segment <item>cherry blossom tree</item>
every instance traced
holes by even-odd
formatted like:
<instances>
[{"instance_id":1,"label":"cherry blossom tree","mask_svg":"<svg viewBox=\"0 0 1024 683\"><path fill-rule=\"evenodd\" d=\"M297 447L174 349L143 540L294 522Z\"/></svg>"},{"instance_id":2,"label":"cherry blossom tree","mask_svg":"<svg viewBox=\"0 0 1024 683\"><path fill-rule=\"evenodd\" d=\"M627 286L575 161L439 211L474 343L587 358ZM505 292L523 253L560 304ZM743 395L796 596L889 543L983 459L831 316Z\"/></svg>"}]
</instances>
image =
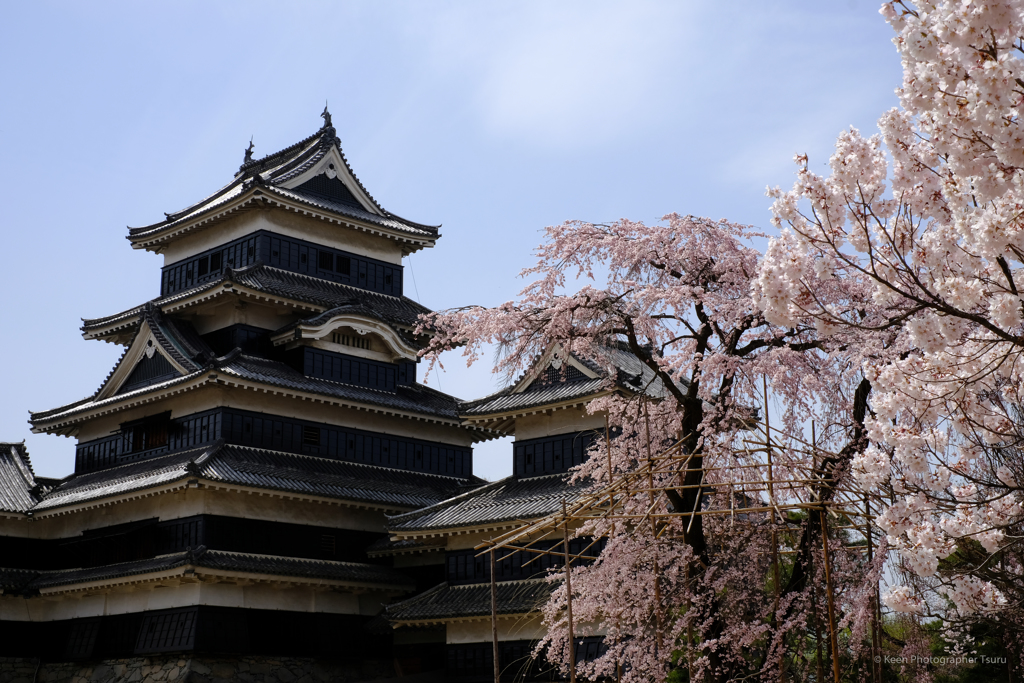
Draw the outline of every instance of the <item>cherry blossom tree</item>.
<instances>
[{"instance_id":1,"label":"cherry blossom tree","mask_svg":"<svg viewBox=\"0 0 1024 683\"><path fill-rule=\"evenodd\" d=\"M763 462L734 448L762 401L762 382L768 378L786 424L795 429L815 414L836 427L829 433L838 454L811 464L806 454L779 452L775 464L777 475L806 476L810 464L818 465L806 496L827 499L842 468L866 447L864 422L869 386L842 348L864 334L837 331L824 340L814 320L770 323L751 294L760 271L760 254L748 244L757 234L741 224L672 214L655 226L623 220L609 225L571 222L548 229L535 266L523 272L531 281L516 300L493 308L473 307L440 313L423 323L434 334L426 355L434 362L441 353L460 347L471 364L494 343L500 349L495 371L514 378L555 343L565 351L607 368L610 379L616 377L615 353L624 348L645 366L634 391L619 391L592 402L588 410L605 416L623 436L597 445L590 459L573 476L596 487L641 468L664 444L678 443L678 468L658 475L620 503L619 519L592 521L576 533L608 539L606 549L592 566L578 569L573 580L574 622L596 625L606 637L607 654L579 669L590 677L621 675L631 681L663 679L673 665L686 667L692 680L726 681L739 676L778 679L780 667L791 666L813 621L823 613L823 596L814 594L821 580L819 515L771 520L794 539L796 554L776 579L771 568L773 533L766 514L744 515L746 524L724 516L684 515L711 505L729 509L731 492L715 484L741 481L756 471L740 467ZM845 595L842 606L862 631L879 566L838 560L836 584ZM566 587L560 586L545 611L550 634L542 644L551 660L566 667L569 647L565 609ZM641 520L652 509L681 514L648 524Z\"/></svg>"},{"instance_id":2,"label":"cherry blossom tree","mask_svg":"<svg viewBox=\"0 0 1024 683\"><path fill-rule=\"evenodd\" d=\"M871 342L854 354L871 386L870 413L864 422L871 445L856 455L852 468L859 481L889 499L877 522L899 554L909 579L884 597L892 611L942 616L953 634L980 620L998 621L1019 652L1024 622L1022 611L1022 534L1024 333L1021 292L1024 287L1024 134L1019 110L1024 103L1024 4L1018 0L899 0L883 5L882 14L896 31L895 43L904 64L899 106L879 118L880 134L867 138L852 128L839 136L826 177L810 171L806 156L797 157L797 179L790 192L772 188L774 224L784 230L769 247L753 292L767 320L781 327L815 326L822 335L861 333Z\"/></svg>"}]
</instances>

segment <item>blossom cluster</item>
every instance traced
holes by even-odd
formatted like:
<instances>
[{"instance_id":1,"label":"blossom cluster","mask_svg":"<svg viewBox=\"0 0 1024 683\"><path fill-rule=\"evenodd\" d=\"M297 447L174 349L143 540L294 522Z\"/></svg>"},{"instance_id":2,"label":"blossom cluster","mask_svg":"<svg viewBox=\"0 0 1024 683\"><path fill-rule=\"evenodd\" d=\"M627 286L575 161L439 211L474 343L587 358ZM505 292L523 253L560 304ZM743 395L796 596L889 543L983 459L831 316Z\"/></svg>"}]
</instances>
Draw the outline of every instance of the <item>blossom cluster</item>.
<instances>
[{"instance_id":1,"label":"blossom cluster","mask_svg":"<svg viewBox=\"0 0 1024 683\"><path fill-rule=\"evenodd\" d=\"M971 540L991 554L1006 546L1008 529L1022 523L1018 478L1005 462L1020 468L1019 448L1024 440L1024 324L1024 131L1019 114L1024 98L1024 4L1018 0L897 0L883 5L882 14L897 32L894 41L904 64L899 106L879 118L880 134L867 138L853 128L840 134L825 177L809 170L806 157L798 157L797 179L791 191L771 187L773 223L783 231L768 247L753 293L768 320L780 325L814 324L825 334L857 331L864 339L854 357L872 386L871 415L866 424L871 445L855 458L851 471L861 486L884 493L892 502L877 520L909 570L922 578L935 575L944 559ZM989 611L1006 603L998 587L975 575L958 577L945 593L961 613ZM923 605L908 587L890 590L886 601L893 610L915 612Z\"/></svg>"}]
</instances>

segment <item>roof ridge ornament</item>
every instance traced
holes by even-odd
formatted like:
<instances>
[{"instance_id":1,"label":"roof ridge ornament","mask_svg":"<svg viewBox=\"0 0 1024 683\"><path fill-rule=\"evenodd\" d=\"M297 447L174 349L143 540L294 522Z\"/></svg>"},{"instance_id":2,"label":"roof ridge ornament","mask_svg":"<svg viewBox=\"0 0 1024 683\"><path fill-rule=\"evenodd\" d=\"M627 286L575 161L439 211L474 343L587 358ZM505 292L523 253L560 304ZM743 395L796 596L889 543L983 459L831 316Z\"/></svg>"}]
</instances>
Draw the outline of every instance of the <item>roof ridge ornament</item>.
<instances>
[{"instance_id":1,"label":"roof ridge ornament","mask_svg":"<svg viewBox=\"0 0 1024 683\"><path fill-rule=\"evenodd\" d=\"M320 116L325 120L323 127L324 129L333 127L331 116L328 110L328 104L325 99L325 107L323 111Z\"/></svg>"},{"instance_id":2,"label":"roof ridge ornament","mask_svg":"<svg viewBox=\"0 0 1024 683\"><path fill-rule=\"evenodd\" d=\"M253 160L253 152L254 148L253 139L254 136L251 136L250 142L248 147L244 151L244 157L243 166Z\"/></svg>"}]
</instances>

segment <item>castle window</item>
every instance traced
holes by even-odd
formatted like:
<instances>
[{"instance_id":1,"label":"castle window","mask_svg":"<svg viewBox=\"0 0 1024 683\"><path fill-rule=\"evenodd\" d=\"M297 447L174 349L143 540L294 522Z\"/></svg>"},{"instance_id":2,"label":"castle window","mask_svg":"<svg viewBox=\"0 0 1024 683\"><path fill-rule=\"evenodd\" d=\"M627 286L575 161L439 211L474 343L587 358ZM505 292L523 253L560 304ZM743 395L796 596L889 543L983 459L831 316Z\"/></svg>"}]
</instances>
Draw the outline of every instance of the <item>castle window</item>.
<instances>
[{"instance_id":1,"label":"castle window","mask_svg":"<svg viewBox=\"0 0 1024 683\"><path fill-rule=\"evenodd\" d=\"M167 446L170 432L170 411L157 415L148 417L132 423L127 423L122 426L122 438L126 441L124 451L130 453L134 453Z\"/></svg>"},{"instance_id":2,"label":"castle window","mask_svg":"<svg viewBox=\"0 0 1024 683\"><path fill-rule=\"evenodd\" d=\"M345 335L335 331L331 336L332 343L367 350L369 349L369 339L354 335Z\"/></svg>"},{"instance_id":3,"label":"castle window","mask_svg":"<svg viewBox=\"0 0 1024 683\"><path fill-rule=\"evenodd\" d=\"M210 268L211 272L215 272L220 270L222 266L222 252L218 252L210 255Z\"/></svg>"},{"instance_id":4,"label":"castle window","mask_svg":"<svg viewBox=\"0 0 1024 683\"><path fill-rule=\"evenodd\" d=\"M209 258L204 256L198 260L198 276L201 277L209 273Z\"/></svg>"},{"instance_id":5,"label":"castle window","mask_svg":"<svg viewBox=\"0 0 1024 683\"><path fill-rule=\"evenodd\" d=\"M318 265L321 270L329 271L334 269L334 256L329 252L321 250L318 255Z\"/></svg>"},{"instance_id":6,"label":"castle window","mask_svg":"<svg viewBox=\"0 0 1024 683\"><path fill-rule=\"evenodd\" d=\"M351 265L351 261L349 257L345 257L339 256L336 261L336 271L341 274L346 275L350 274Z\"/></svg>"},{"instance_id":7,"label":"castle window","mask_svg":"<svg viewBox=\"0 0 1024 683\"><path fill-rule=\"evenodd\" d=\"M303 428L303 445L308 446L320 446L320 431L317 427L305 426Z\"/></svg>"}]
</instances>

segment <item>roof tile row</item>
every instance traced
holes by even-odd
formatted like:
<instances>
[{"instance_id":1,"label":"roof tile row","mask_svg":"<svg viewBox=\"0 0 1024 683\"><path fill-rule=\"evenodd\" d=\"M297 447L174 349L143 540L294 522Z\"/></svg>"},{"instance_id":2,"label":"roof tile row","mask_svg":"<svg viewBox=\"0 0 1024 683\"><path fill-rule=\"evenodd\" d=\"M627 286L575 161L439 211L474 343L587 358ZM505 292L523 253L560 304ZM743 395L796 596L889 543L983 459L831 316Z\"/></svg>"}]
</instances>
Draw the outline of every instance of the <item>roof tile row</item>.
<instances>
[{"instance_id":1,"label":"roof tile row","mask_svg":"<svg viewBox=\"0 0 1024 683\"><path fill-rule=\"evenodd\" d=\"M491 612L491 601L490 584L476 584L453 586L443 583L436 587L409 599L385 607L385 615L391 623L444 621L453 619L489 616ZM533 579L529 580L498 582L496 586L497 613L505 615L525 614L539 610L547 600L555 584L546 579Z\"/></svg>"},{"instance_id":2,"label":"roof tile row","mask_svg":"<svg viewBox=\"0 0 1024 683\"><path fill-rule=\"evenodd\" d=\"M553 513L560 509L563 500L569 504L584 492L585 484L569 485L566 474L554 474L529 478L509 477L422 509L390 517L388 523L390 533L401 535L478 525L488 525L519 520L529 520Z\"/></svg>"},{"instance_id":3,"label":"roof tile row","mask_svg":"<svg viewBox=\"0 0 1024 683\"><path fill-rule=\"evenodd\" d=\"M158 573L186 566L204 569L287 577L328 580L348 583L410 589L415 584L409 578L389 567L357 563L282 557L210 550L202 546L198 549L145 559L90 568L39 571L15 569L0 569L0 589L7 593L24 593L85 583L108 581L119 578Z\"/></svg>"},{"instance_id":4,"label":"roof tile row","mask_svg":"<svg viewBox=\"0 0 1024 683\"><path fill-rule=\"evenodd\" d=\"M152 225L129 229L128 239L137 242L169 232L221 207L240 194L258 188L269 193L278 193L337 213L398 230L436 238L438 231L437 226L427 226L404 219L383 209L369 193L352 170L342 150L334 128L325 126L310 137L264 158L244 163L231 182L212 194L184 209L166 215L166 219ZM280 186L315 165L327 155L332 148L337 150L350 176L380 215L346 206L338 206L306 194L287 190Z\"/></svg>"},{"instance_id":5,"label":"roof tile row","mask_svg":"<svg viewBox=\"0 0 1024 683\"><path fill-rule=\"evenodd\" d=\"M432 505L455 494L477 481L294 454L215 443L205 447L140 461L104 470L67 477L28 510L37 513L185 481L190 478L382 506L393 509L412 508Z\"/></svg>"},{"instance_id":6,"label":"roof tile row","mask_svg":"<svg viewBox=\"0 0 1024 683\"><path fill-rule=\"evenodd\" d=\"M228 269L221 278L174 294L152 300L148 305L158 308L216 289L224 289L226 284L239 285L264 293L327 309L359 303L386 322L406 327L415 327L419 315L430 313L429 309L404 296L398 297L374 292L261 264L256 264L239 269ZM121 323L138 324L147 303L121 312L99 318L83 320L82 330L86 333Z\"/></svg>"}]
</instances>

